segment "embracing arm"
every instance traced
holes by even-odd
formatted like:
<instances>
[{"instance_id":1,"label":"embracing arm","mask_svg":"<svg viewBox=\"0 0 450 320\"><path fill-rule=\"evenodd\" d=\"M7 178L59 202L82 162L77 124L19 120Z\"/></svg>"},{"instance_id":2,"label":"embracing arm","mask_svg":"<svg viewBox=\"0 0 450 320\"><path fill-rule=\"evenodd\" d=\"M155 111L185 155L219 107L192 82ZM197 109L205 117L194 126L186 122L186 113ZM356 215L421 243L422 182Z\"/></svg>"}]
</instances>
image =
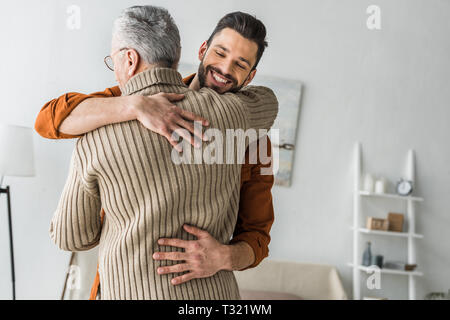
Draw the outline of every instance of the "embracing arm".
<instances>
[{"instance_id":1,"label":"embracing arm","mask_svg":"<svg viewBox=\"0 0 450 320\"><path fill-rule=\"evenodd\" d=\"M252 143L257 143L257 148L246 148L246 161L242 168L240 197L238 217L232 239L228 248L229 253L228 260L232 270L244 270L257 266L268 254L268 245L270 241L269 233L274 220L274 216L271 189L275 180L271 168L271 146L269 137L265 136ZM278 113L278 101L273 91L269 88L261 86L247 86L235 95L248 113L250 128L269 130L273 124ZM250 163L250 152L257 152L251 156L258 161ZM264 147L262 154L267 158L262 160L260 149ZM265 173L261 172L264 167Z\"/></svg>"},{"instance_id":2,"label":"embracing arm","mask_svg":"<svg viewBox=\"0 0 450 320\"><path fill-rule=\"evenodd\" d=\"M125 97L97 98L85 99L75 108L71 112L68 117L63 120L58 130L63 134L75 136L79 136L103 126L114 123L132 120L136 119L132 108L133 104L132 99L138 96L123 96Z\"/></svg>"},{"instance_id":3,"label":"embracing arm","mask_svg":"<svg viewBox=\"0 0 450 320\"><path fill-rule=\"evenodd\" d=\"M90 94L85 94L72 92L61 95L61 96L46 103L40 111L35 122L35 129L39 134L45 138L54 139L73 138L80 137L83 133L88 132L79 129L74 131L70 129L76 123L79 112L73 112L79 105L82 109L93 100L89 98L101 98L114 97L122 95L118 86L110 88L108 88L103 91ZM62 125L70 127L67 129L60 131ZM79 126L82 128L83 124Z\"/></svg>"},{"instance_id":4,"label":"embracing arm","mask_svg":"<svg viewBox=\"0 0 450 320\"><path fill-rule=\"evenodd\" d=\"M230 242L229 250L235 253L230 256L230 261L233 266L232 270L244 270L255 267L268 255L269 251L268 247L270 240L270 233L271 227L274 221L274 213L271 190L274 182L274 178L273 174L262 174L261 169L264 168L270 172L272 160L271 147L271 143L269 138L266 136L259 140L257 148L258 156L256 165L249 163L249 157L250 147L246 153L246 161L242 167L240 196L238 217L233 236ZM262 153L267 155L267 159L262 159L259 157L261 148L263 148Z\"/></svg>"},{"instance_id":5,"label":"embracing arm","mask_svg":"<svg viewBox=\"0 0 450 320\"><path fill-rule=\"evenodd\" d=\"M249 121L249 128L270 130L278 114L278 101L276 96L270 88L262 86L248 86L238 92L235 96L246 112L247 112Z\"/></svg>"},{"instance_id":6,"label":"embracing arm","mask_svg":"<svg viewBox=\"0 0 450 320\"><path fill-rule=\"evenodd\" d=\"M172 139L172 132L183 128L194 134L193 121L201 121L204 125L208 125L207 120L177 106L172 103L184 98L183 94L169 93L158 93L151 96L134 95L122 96L119 87L113 87L100 92L87 95L80 93L68 93L46 103L39 113L35 123L35 129L43 137L52 139L71 138L81 137L82 135L105 125L137 119L148 129L164 136L174 147L178 143ZM186 135L184 130L180 130L182 136L194 143L193 137ZM199 138L203 138L201 133L197 133Z\"/></svg>"}]
</instances>

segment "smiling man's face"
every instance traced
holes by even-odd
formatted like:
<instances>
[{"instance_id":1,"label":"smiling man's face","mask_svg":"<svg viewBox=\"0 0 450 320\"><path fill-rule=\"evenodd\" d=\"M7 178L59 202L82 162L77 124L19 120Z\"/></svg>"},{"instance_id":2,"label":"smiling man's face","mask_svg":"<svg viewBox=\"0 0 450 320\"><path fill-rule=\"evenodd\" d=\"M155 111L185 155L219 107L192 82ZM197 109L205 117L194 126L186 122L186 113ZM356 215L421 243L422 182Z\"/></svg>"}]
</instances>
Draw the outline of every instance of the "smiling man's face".
<instances>
[{"instance_id":1,"label":"smiling man's face","mask_svg":"<svg viewBox=\"0 0 450 320\"><path fill-rule=\"evenodd\" d=\"M236 92L249 83L254 77L256 70L252 70L257 58L258 45L253 41L247 39L231 28L225 28L215 35L209 46L204 42L200 48L199 53L199 58L201 61L198 72L199 81L201 87L207 87L213 89L219 93L232 92Z\"/></svg>"}]
</instances>

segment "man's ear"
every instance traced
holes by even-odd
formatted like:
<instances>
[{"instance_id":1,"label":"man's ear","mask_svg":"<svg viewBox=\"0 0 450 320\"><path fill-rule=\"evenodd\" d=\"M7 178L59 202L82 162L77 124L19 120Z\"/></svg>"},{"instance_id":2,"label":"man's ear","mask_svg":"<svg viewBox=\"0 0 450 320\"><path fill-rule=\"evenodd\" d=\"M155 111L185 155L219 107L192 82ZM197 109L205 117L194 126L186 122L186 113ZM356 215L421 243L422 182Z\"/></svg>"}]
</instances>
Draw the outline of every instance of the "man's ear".
<instances>
[{"instance_id":1,"label":"man's ear","mask_svg":"<svg viewBox=\"0 0 450 320\"><path fill-rule=\"evenodd\" d=\"M130 49L126 51L126 59L127 67L128 71L127 72L130 77L134 76L138 70L139 65L140 61L140 57L136 50L132 49Z\"/></svg>"},{"instance_id":2,"label":"man's ear","mask_svg":"<svg viewBox=\"0 0 450 320\"><path fill-rule=\"evenodd\" d=\"M208 48L207 43L207 41L204 41L200 47L199 49L198 56L199 60L202 61L205 55Z\"/></svg>"},{"instance_id":3,"label":"man's ear","mask_svg":"<svg viewBox=\"0 0 450 320\"><path fill-rule=\"evenodd\" d=\"M248 85L253 79L255 75L257 70L255 69L253 70L252 70L246 80L243 85L244 86Z\"/></svg>"}]
</instances>

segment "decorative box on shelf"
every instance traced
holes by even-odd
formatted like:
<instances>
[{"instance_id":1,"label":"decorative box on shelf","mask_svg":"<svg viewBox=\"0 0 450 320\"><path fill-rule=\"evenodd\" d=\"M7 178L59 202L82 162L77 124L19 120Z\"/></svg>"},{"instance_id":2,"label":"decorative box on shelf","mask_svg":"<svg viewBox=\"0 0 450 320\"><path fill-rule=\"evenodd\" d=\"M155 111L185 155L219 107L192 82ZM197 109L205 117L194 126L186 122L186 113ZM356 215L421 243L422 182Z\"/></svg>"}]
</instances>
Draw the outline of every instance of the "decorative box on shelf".
<instances>
[{"instance_id":1,"label":"decorative box on shelf","mask_svg":"<svg viewBox=\"0 0 450 320\"><path fill-rule=\"evenodd\" d=\"M388 216L389 227L389 231L402 232L403 232L403 229L404 215L399 213L389 213Z\"/></svg>"},{"instance_id":2,"label":"decorative box on shelf","mask_svg":"<svg viewBox=\"0 0 450 320\"><path fill-rule=\"evenodd\" d=\"M384 219L372 217L367 217L367 219L366 228L369 230L375 230L388 231L389 227L389 223L388 219Z\"/></svg>"}]
</instances>

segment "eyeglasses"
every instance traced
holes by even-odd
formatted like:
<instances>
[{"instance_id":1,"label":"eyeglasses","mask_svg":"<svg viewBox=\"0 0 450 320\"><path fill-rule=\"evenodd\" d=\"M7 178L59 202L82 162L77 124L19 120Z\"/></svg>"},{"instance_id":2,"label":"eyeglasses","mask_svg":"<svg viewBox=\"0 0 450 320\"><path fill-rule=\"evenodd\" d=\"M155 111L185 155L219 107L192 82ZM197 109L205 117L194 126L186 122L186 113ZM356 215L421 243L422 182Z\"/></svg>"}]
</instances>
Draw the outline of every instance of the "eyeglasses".
<instances>
[{"instance_id":1,"label":"eyeglasses","mask_svg":"<svg viewBox=\"0 0 450 320\"><path fill-rule=\"evenodd\" d=\"M104 58L104 62L108 69L111 69L109 70L114 71L114 63L112 57L115 54L124 50L130 49L126 47L125 47L118 50L112 54L107 56Z\"/></svg>"}]
</instances>

